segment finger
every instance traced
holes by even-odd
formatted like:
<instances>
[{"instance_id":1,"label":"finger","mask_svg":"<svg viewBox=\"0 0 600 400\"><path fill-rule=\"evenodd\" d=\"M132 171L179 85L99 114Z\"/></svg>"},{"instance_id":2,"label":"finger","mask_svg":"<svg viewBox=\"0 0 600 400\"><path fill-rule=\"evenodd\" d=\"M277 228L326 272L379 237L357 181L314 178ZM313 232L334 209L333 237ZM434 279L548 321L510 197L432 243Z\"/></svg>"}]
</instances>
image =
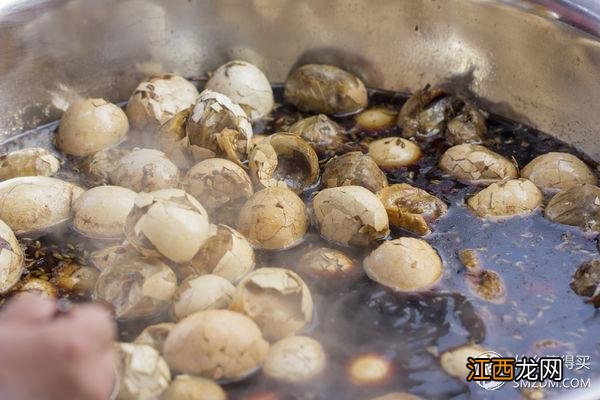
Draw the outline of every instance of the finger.
<instances>
[{"instance_id":1,"label":"finger","mask_svg":"<svg viewBox=\"0 0 600 400\"><path fill-rule=\"evenodd\" d=\"M106 345L112 343L116 336L116 326L108 311L101 307L93 304L86 304L77 306L70 310L69 313L62 316L56 322L59 326L59 328L63 326L74 334L92 339L98 344L98 348L108 347Z\"/></svg>"},{"instance_id":2,"label":"finger","mask_svg":"<svg viewBox=\"0 0 600 400\"><path fill-rule=\"evenodd\" d=\"M25 294L11 300L0 314L0 321L10 321L15 323L30 324L37 324L45 322L53 318L57 309L56 302L52 300L31 294Z\"/></svg>"},{"instance_id":3,"label":"finger","mask_svg":"<svg viewBox=\"0 0 600 400\"><path fill-rule=\"evenodd\" d=\"M114 353L112 349L107 349L84 360L77 367L77 376L76 381L79 382L81 398L93 400L104 400L108 399L116 383L117 376L116 374Z\"/></svg>"}]
</instances>

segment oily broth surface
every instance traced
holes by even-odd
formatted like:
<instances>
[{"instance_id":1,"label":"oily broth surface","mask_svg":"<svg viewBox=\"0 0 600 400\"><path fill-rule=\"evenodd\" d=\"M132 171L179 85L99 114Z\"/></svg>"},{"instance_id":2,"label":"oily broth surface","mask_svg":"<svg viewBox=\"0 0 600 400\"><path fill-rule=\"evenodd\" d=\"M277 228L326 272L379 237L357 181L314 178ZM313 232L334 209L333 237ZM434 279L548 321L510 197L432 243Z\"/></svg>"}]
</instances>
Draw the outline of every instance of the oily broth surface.
<instances>
[{"instance_id":1,"label":"oily broth surface","mask_svg":"<svg viewBox=\"0 0 600 400\"><path fill-rule=\"evenodd\" d=\"M348 289L324 291L311 287L316 309L315 321L306 331L322 343L328 356L328 368L318 380L305 385L283 385L258 374L245 381L224 386L231 399L267 398L280 399L366 399L394 391L409 391L428 399L494 399L521 398L520 393L509 384L496 391L486 391L473 384L466 385L442 372L436 354L468 342L476 342L505 356L523 355L563 355L567 353L591 357L591 370L578 375L565 369L566 377L592 378L600 375L599 321L593 306L585 304L568 286L572 275L579 264L597 256L596 237L578 229L553 223L543 218L542 211L500 222L485 222L466 210L465 198L481 189L444 178L435 165L449 144L440 138L418 143L425 153L417 165L387 173L390 183L405 182L422 188L444 200L449 206L449 212L433 226L433 233L424 238L438 251L444 262L445 271L440 283L430 292L417 295L392 294L365 277ZM525 126L491 116L488 120L488 134L485 146L509 158L514 157L521 167L538 155L552 151L570 152L596 166L568 145ZM63 252L86 262L90 251L101 247L69 231L66 237L49 235L26 243L28 256L33 259L27 273L37 277L49 277L51 270L60 264ZM506 301L501 304L489 303L474 296L465 282L464 268L456 255L460 249L477 249L483 268L498 272L506 285ZM365 387L353 384L347 373L348 362L358 354L379 353L391 362L393 373L391 378L377 385ZM319 246L335 247L321 239L313 226L302 243L290 250L257 253L257 266L283 266L294 269L300 257L310 249ZM36 146L52 149L52 134L58 124L54 123L26 133L2 145L1 152ZM255 124L255 134L283 131L305 114L285 105L276 109L270 119ZM361 139L400 135L396 128L374 134L357 130L353 117L333 118L348 130L349 149L356 148ZM404 95L382 91L370 91L370 106L381 104L397 110L406 99ZM132 340L146 325L164 320L167 316L159 316L150 321L120 324L122 340ZM57 153L64 163L57 177L82 184L82 180L70 161ZM367 249L339 249L360 262L376 244ZM392 231L392 238L415 235L402 231ZM275 86L276 101L282 103L282 88ZM71 293L61 293L63 297L85 301ZM301 195L309 206L313 192ZM38 247L45 249L43 257L35 253Z\"/></svg>"}]
</instances>

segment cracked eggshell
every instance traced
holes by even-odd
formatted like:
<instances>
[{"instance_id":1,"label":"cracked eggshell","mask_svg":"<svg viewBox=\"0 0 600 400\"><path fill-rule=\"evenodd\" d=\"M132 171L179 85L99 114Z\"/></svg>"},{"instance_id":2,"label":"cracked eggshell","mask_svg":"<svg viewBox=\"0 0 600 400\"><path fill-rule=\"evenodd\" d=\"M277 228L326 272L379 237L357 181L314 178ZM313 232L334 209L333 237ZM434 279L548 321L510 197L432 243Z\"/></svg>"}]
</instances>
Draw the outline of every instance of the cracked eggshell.
<instances>
[{"instance_id":1,"label":"cracked eggshell","mask_svg":"<svg viewBox=\"0 0 600 400\"><path fill-rule=\"evenodd\" d=\"M10 227L7 224L0 220L0 294L5 294L18 283L24 268L24 257L23 252L17 239Z\"/></svg>"},{"instance_id":2,"label":"cracked eggshell","mask_svg":"<svg viewBox=\"0 0 600 400\"><path fill-rule=\"evenodd\" d=\"M240 105L251 120L256 120L264 117L268 115L274 106L274 100L272 88L270 83L262 71L251 63L239 60L233 60L221 66L215 71L207 82L205 88L226 95L234 102Z\"/></svg>"},{"instance_id":3,"label":"cracked eggshell","mask_svg":"<svg viewBox=\"0 0 600 400\"><path fill-rule=\"evenodd\" d=\"M423 240L407 237L402 237L397 239L386 241L368 255L364 260L363 264L366 274L373 280L384 286L400 292L409 292L426 290L438 282L443 272L443 263L436 250Z\"/></svg>"},{"instance_id":4,"label":"cracked eggshell","mask_svg":"<svg viewBox=\"0 0 600 400\"><path fill-rule=\"evenodd\" d=\"M85 191L81 188L71 183L56 178L36 176L34 177L17 177L0 183L0 217L18 236L25 235L29 236L42 234L50 229L68 221L72 215L72 206L79 196Z\"/></svg>"},{"instance_id":5,"label":"cracked eggshell","mask_svg":"<svg viewBox=\"0 0 600 400\"><path fill-rule=\"evenodd\" d=\"M389 234L389 226L387 213L383 205L377 196L365 188L358 186L345 186L321 190L313 199L313 209L320 234L324 239L343 246L366 246L376 240L381 239Z\"/></svg>"},{"instance_id":6,"label":"cracked eggshell","mask_svg":"<svg viewBox=\"0 0 600 400\"><path fill-rule=\"evenodd\" d=\"M98 186L88 190L81 195L74 204L73 209L73 228L79 233L89 238L113 240L124 238L124 226L128 215L133 207L136 194L134 191L118 186Z\"/></svg>"},{"instance_id":7,"label":"cracked eggshell","mask_svg":"<svg viewBox=\"0 0 600 400\"><path fill-rule=\"evenodd\" d=\"M365 85L359 78L349 72L334 66L321 64L307 64L293 70L285 82L284 93L285 100L305 112L342 115L352 114L360 111L368 105L368 97Z\"/></svg>"},{"instance_id":8,"label":"cracked eggshell","mask_svg":"<svg viewBox=\"0 0 600 400\"><path fill-rule=\"evenodd\" d=\"M164 342L165 342L168 335L175 326L175 323L165 322L147 326L133 341L134 344L147 345L155 349L161 354L163 353Z\"/></svg>"},{"instance_id":9,"label":"cracked eggshell","mask_svg":"<svg viewBox=\"0 0 600 400\"><path fill-rule=\"evenodd\" d=\"M419 146L411 141L400 137L389 137L376 140L368 144L369 154L381 169L396 169L411 165L417 162L422 157L422 152Z\"/></svg>"},{"instance_id":10,"label":"cracked eggshell","mask_svg":"<svg viewBox=\"0 0 600 400\"><path fill-rule=\"evenodd\" d=\"M554 222L573 226L577 226L586 230L600 232L600 189L596 186L588 184L583 184L561 191L552 197L545 209L545 217Z\"/></svg>"},{"instance_id":11,"label":"cracked eggshell","mask_svg":"<svg viewBox=\"0 0 600 400\"><path fill-rule=\"evenodd\" d=\"M157 132L156 143L158 149L162 150L171 161L179 168L186 171L190 167L193 158L188 145L188 141L186 133L186 126L190 113L190 109L185 109L178 113L161 125Z\"/></svg>"},{"instance_id":12,"label":"cracked eggshell","mask_svg":"<svg viewBox=\"0 0 600 400\"><path fill-rule=\"evenodd\" d=\"M297 193L301 192L315 184L319 175L319 163L317 155L311 146L300 137L294 134L281 132L269 136L253 147L249 155L249 164L250 174L260 188L271 187L281 187L288 188Z\"/></svg>"},{"instance_id":13,"label":"cracked eggshell","mask_svg":"<svg viewBox=\"0 0 600 400\"><path fill-rule=\"evenodd\" d=\"M253 133L250 121L242 108L225 95L211 90L204 90L199 96L186 125L186 132L190 149L194 158L199 161L217 156L222 156L240 164L245 161L250 150Z\"/></svg>"},{"instance_id":14,"label":"cracked eggshell","mask_svg":"<svg viewBox=\"0 0 600 400\"><path fill-rule=\"evenodd\" d=\"M122 141L126 135L129 128L127 116L119 107L102 99L88 99L77 101L70 105L63 115L55 138L56 146L64 153L75 156L88 156Z\"/></svg>"},{"instance_id":15,"label":"cracked eggshell","mask_svg":"<svg viewBox=\"0 0 600 400\"><path fill-rule=\"evenodd\" d=\"M186 192L176 189L165 189L149 193L141 193L136 196L133 209L128 216L125 227L125 234L130 244L145 256L163 256L177 263L189 262L196 254L209 235L210 231L208 216L202 205Z\"/></svg>"},{"instance_id":16,"label":"cracked eggshell","mask_svg":"<svg viewBox=\"0 0 600 400\"><path fill-rule=\"evenodd\" d=\"M291 190L278 187L264 189L256 193L245 203L240 212L238 230L255 245L263 249L272 250L282 250L297 244L301 241L309 226L308 215L303 201Z\"/></svg>"},{"instance_id":17,"label":"cracked eggshell","mask_svg":"<svg viewBox=\"0 0 600 400\"><path fill-rule=\"evenodd\" d=\"M479 110L472 105L467 105L461 114L457 116L448 122L445 133L445 137L449 143L456 145L464 143L481 143L487 132L485 118Z\"/></svg>"},{"instance_id":18,"label":"cracked eggshell","mask_svg":"<svg viewBox=\"0 0 600 400\"><path fill-rule=\"evenodd\" d=\"M312 379L316 377L325 369L326 363L326 355L320 343L314 339L306 336L293 336L279 340L271 346L263 367L263 372L269 377L281 381L292 383L304 382Z\"/></svg>"},{"instance_id":19,"label":"cracked eggshell","mask_svg":"<svg viewBox=\"0 0 600 400\"><path fill-rule=\"evenodd\" d=\"M494 183L479 192L467 200L468 207L479 217L504 218L530 213L542 204L543 196L540 190L529 180L520 178L518 179L506 180Z\"/></svg>"},{"instance_id":20,"label":"cracked eggshell","mask_svg":"<svg viewBox=\"0 0 600 400\"><path fill-rule=\"evenodd\" d=\"M521 177L527 178L543 190L550 191L568 189L579 184L588 184L597 185L597 179L591 169L581 160L575 156L568 153L554 152L549 152L535 158L524 167L521 172Z\"/></svg>"},{"instance_id":21,"label":"cracked eggshell","mask_svg":"<svg viewBox=\"0 0 600 400\"><path fill-rule=\"evenodd\" d=\"M206 209L210 216L212 222L220 222L234 225L237 221L240 208L250 198L254 192L251 180L244 169L230 160L219 158L212 158L200 162L192 167L184 178L183 185L186 191L196 198Z\"/></svg>"},{"instance_id":22,"label":"cracked eggshell","mask_svg":"<svg viewBox=\"0 0 600 400\"><path fill-rule=\"evenodd\" d=\"M388 186L388 181L386 175L379 167L373 158L360 152L357 151L344 154L330 159L325 166L321 179L323 188L329 188L345 186L362 186L373 192L376 192L384 187Z\"/></svg>"},{"instance_id":23,"label":"cracked eggshell","mask_svg":"<svg viewBox=\"0 0 600 400\"><path fill-rule=\"evenodd\" d=\"M239 380L245 378L260 368L268 352L269 344L265 341L259 328L251 319L244 315L228 310L208 310L195 313L177 323L167 338L164 348L165 358L171 368L182 373L197 375L213 379Z\"/></svg>"},{"instance_id":24,"label":"cracked eggshell","mask_svg":"<svg viewBox=\"0 0 600 400\"><path fill-rule=\"evenodd\" d=\"M126 113L133 128L140 131L148 130L153 131L176 114L194 104L198 95L196 87L190 82L179 76L171 74L167 74L152 77L148 80L140 83L137 87L129 100L126 109Z\"/></svg>"},{"instance_id":25,"label":"cracked eggshell","mask_svg":"<svg viewBox=\"0 0 600 400\"><path fill-rule=\"evenodd\" d=\"M256 322L261 329L265 338L271 341L277 340L294 334L306 326L312 321L313 311L313 302L309 289L301 278L295 272L281 268L260 268L247 275L238 285L229 309L246 314Z\"/></svg>"},{"instance_id":26,"label":"cracked eggshell","mask_svg":"<svg viewBox=\"0 0 600 400\"><path fill-rule=\"evenodd\" d=\"M456 179L479 185L485 185L499 180L517 178L518 176L518 170L514 163L508 159L490 150L483 146L474 144L461 144L449 148L442 156L439 162L439 168Z\"/></svg>"},{"instance_id":27,"label":"cracked eggshell","mask_svg":"<svg viewBox=\"0 0 600 400\"><path fill-rule=\"evenodd\" d=\"M466 366L468 357L478 358L488 350L476 344L469 344L467 345L461 346L445 352L440 356L440 363L444 371L449 375L460 380L465 381L469 373L468 369Z\"/></svg>"},{"instance_id":28,"label":"cracked eggshell","mask_svg":"<svg viewBox=\"0 0 600 400\"><path fill-rule=\"evenodd\" d=\"M179 179L180 175L177 166L167 158L163 152L152 149L135 149L119 159L110 174L110 182L114 185L125 187L137 192L143 191L148 192L157 190L177 187L179 184Z\"/></svg>"},{"instance_id":29,"label":"cracked eggshell","mask_svg":"<svg viewBox=\"0 0 600 400\"><path fill-rule=\"evenodd\" d=\"M446 114L449 105L448 101L444 101L448 94L442 88L426 86L416 91L403 105L398 113L397 124L402 130L402 137L409 138L419 135L424 136L430 136L439 133L445 120Z\"/></svg>"},{"instance_id":30,"label":"cracked eggshell","mask_svg":"<svg viewBox=\"0 0 600 400\"><path fill-rule=\"evenodd\" d=\"M296 268L297 272L312 285L324 290L333 287L339 288L348 286L357 281L363 274L361 269L356 262L339 250L323 247L318 247L307 252L301 257Z\"/></svg>"},{"instance_id":31,"label":"cracked eggshell","mask_svg":"<svg viewBox=\"0 0 600 400\"><path fill-rule=\"evenodd\" d=\"M127 244L121 244L119 245L109 246L93 252L90 256L91 262L95 268L101 271L105 270L108 267L117 263L121 263L130 258L137 257L139 253L131 246Z\"/></svg>"},{"instance_id":32,"label":"cracked eggshell","mask_svg":"<svg viewBox=\"0 0 600 400\"><path fill-rule=\"evenodd\" d=\"M22 176L52 176L56 174L60 167L60 161L46 149L42 148L26 148L19 150L13 151L0 156L0 181Z\"/></svg>"},{"instance_id":33,"label":"cracked eggshell","mask_svg":"<svg viewBox=\"0 0 600 400\"><path fill-rule=\"evenodd\" d=\"M345 134L345 129L322 113L317 115L308 117L300 120L295 123L289 128L289 132L298 135L306 141L313 147L320 158L323 158L339 149L344 144Z\"/></svg>"},{"instance_id":34,"label":"cracked eggshell","mask_svg":"<svg viewBox=\"0 0 600 400\"><path fill-rule=\"evenodd\" d=\"M255 255L253 247L245 237L235 230L225 225L219 225L214 228L213 233L204 243L196 255L187 266L181 266L178 271L182 279L192 275L200 275L211 274L219 276L226 279L234 284L240 281L243 277L254 269L255 265Z\"/></svg>"},{"instance_id":35,"label":"cracked eggshell","mask_svg":"<svg viewBox=\"0 0 600 400\"><path fill-rule=\"evenodd\" d=\"M196 312L214 309L227 309L229 306L236 288L226 279L216 275L207 274L196 277L191 277L182 282L174 294L171 310L171 314L177 322L178 321Z\"/></svg>"},{"instance_id":36,"label":"cracked eggshell","mask_svg":"<svg viewBox=\"0 0 600 400\"><path fill-rule=\"evenodd\" d=\"M101 272L97 280L92 297L96 301L112 306L117 320L124 320L152 317L160 314L168 309L173 295L177 287L177 279L175 273L164 263L158 259L137 257L118 264L111 265Z\"/></svg>"},{"instance_id":37,"label":"cracked eggshell","mask_svg":"<svg viewBox=\"0 0 600 400\"><path fill-rule=\"evenodd\" d=\"M166 362L154 348L143 344L125 343L117 342L115 344L117 372L118 372L118 386L119 390L117 398L121 400L157 399L166 390L171 380L171 374L168 366Z\"/></svg>"},{"instance_id":38,"label":"cracked eggshell","mask_svg":"<svg viewBox=\"0 0 600 400\"><path fill-rule=\"evenodd\" d=\"M57 268L53 270L53 275L51 281L56 287L68 292L75 293L87 296L92 292L99 275L98 270L92 267L83 266L71 261L63 263Z\"/></svg>"},{"instance_id":39,"label":"cracked eggshell","mask_svg":"<svg viewBox=\"0 0 600 400\"><path fill-rule=\"evenodd\" d=\"M448 207L442 200L430 194L424 190L404 183L400 184L395 184L384 188L377 192L377 195L386 209L390 223L393 227L404 229L415 233L419 235L425 235L431 232L430 224L438 219L447 212Z\"/></svg>"},{"instance_id":40,"label":"cracked eggshell","mask_svg":"<svg viewBox=\"0 0 600 400\"><path fill-rule=\"evenodd\" d=\"M200 377L187 375L177 375L167 389L161 396L161 400L227 400L226 392L222 388L222 387L212 380Z\"/></svg>"},{"instance_id":41,"label":"cracked eggshell","mask_svg":"<svg viewBox=\"0 0 600 400\"><path fill-rule=\"evenodd\" d=\"M77 168L85 174L86 182L91 186L95 186L104 185L109 183L110 175L120 159L129 153L129 150L118 147L112 147L100 151L83 159L78 163Z\"/></svg>"}]
</instances>

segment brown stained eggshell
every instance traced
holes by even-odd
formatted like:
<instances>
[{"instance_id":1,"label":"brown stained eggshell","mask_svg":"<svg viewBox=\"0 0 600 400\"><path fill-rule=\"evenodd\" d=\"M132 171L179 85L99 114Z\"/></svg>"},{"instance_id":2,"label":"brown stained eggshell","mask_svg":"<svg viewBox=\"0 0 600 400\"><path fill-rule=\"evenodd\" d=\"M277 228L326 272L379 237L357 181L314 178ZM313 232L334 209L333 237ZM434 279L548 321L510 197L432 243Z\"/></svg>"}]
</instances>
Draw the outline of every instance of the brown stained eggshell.
<instances>
[{"instance_id":1,"label":"brown stained eggshell","mask_svg":"<svg viewBox=\"0 0 600 400\"><path fill-rule=\"evenodd\" d=\"M461 144L449 148L442 156L439 162L439 168L456 179L479 185L485 185L497 181L505 179L518 178L518 169L513 162L481 145L473 144Z\"/></svg>"},{"instance_id":2,"label":"brown stained eggshell","mask_svg":"<svg viewBox=\"0 0 600 400\"><path fill-rule=\"evenodd\" d=\"M245 378L258 369L263 364L269 349L269 344L265 341L259 328L251 319L244 315L228 310L208 310L192 314L178 323L167 337L164 348L165 358L172 369L182 373L191 374L213 379L239 380Z\"/></svg>"},{"instance_id":3,"label":"brown stained eggshell","mask_svg":"<svg viewBox=\"0 0 600 400\"><path fill-rule=\"evenodd\" d=\"M373 280L396 291L409 292L427 290L439 281L444 269L442 261L436 250L423 240L407 237L386 241L368 255L363 263L366 274Z\"/></svg>"},{"instance_id":4,"label":"brown stained eggshell","mask_svg":"<svg viewBox=\"0 0 600 400\"><path fill-rule=\"evenodd\" d=\"M280 339L294 334L311 322L313 315L313 302L309 289L301 278L295 272L280 268L260 268L247 275L239 284L229 309L246 314L256 322L261 329L266 339L271 341Z\"/></svg>"},{"instance_id":5,"label":"brown stained eggshell","mask_svg":"<svg viewBox=\"0 0 600 400\"><path fill-rule=\"evenodd\" d=\"M363 187L357 186L345 186L321 190L313 199L313 208L316 220L321 236L334 243L345 246L366 246L376 240L381 239L389 234L388 216L383 205L376 195Z\"/></svg>"},{"instance_id":6,"label":"brown stained eggshell","mask_svg":"<svg viewBox=\"0 0 600 400\"><path fill-rule=\"evenodd\" d=\"M383 204L385 208L389 218L390 225L397 228L401 228L415 233L419 235L425 235L431 232L430 225L446 213L448 208L446 204L440 199L424 190L405 183L391 185L384 188L377 192L377 195Z\"/></svg>"},{"instance_id":7,"label":"brown stained eggshell","mask_svg":"<svg viewBox=\"0 0 600 400\"><path fill-rule=\"evenodd\" d=\"M468 207L477 215L483 218L507 218L518 215L530 213L542 204L543 196L540 190L531 181L521 178L519 179L506 180L494 183L474 195L467 200Z\"/></svg>"},{"instance_id":8,"label":"brown stained eggshell","mask_svg":"<svg viewBox=\"0 0 600 400\"><path fill-rule=\"evenodd\" d=\"M269 250L283 250L299 243L307 230L309 225L307 212L304 203L295 193L288 189L277 187L264 189L254 194L244 205L241 210L238 225L238 230L255 245L261 248Z\"/></svg>"}]
</instances>

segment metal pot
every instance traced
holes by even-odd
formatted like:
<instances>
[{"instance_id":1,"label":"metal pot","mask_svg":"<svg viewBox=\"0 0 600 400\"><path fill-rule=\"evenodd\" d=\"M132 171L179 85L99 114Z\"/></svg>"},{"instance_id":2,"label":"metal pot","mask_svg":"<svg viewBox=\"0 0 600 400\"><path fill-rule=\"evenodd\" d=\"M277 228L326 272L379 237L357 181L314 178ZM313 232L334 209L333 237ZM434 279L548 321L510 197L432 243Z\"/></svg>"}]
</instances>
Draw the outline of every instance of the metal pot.
<instances>
[{"instance_id":1,"label":"metal pot","mask_svg":"<svg viewBox=\"0 0 600 400\"><path fill-rule=\"evenodd\" d=\"M480 99L482 106L501 115L533 126L573 144L596 160L600 159L600 149L594 137L600 122L600 113L594 111L600 103L600 45L594 34L600 31L598 4L595 0L538 1L543 5L520 1L440 0L396 1L341 0L324 2L316 0L188 1L152 0L4 0L0 7L0 132L4 138L57 118L62 108L77 95L104 97L114 101L125 101L139 80L153 72L174 71L185 76L193 76L216 67L231 58L247 59L265 70L271 82L283 81L292 66L311 61L333 63L356 72L371 86L409 92L428 83L444 83L456 91L472 93ZM558 19L586 28L587 33L562 23Z\"/></svg>"}]
</instances>

